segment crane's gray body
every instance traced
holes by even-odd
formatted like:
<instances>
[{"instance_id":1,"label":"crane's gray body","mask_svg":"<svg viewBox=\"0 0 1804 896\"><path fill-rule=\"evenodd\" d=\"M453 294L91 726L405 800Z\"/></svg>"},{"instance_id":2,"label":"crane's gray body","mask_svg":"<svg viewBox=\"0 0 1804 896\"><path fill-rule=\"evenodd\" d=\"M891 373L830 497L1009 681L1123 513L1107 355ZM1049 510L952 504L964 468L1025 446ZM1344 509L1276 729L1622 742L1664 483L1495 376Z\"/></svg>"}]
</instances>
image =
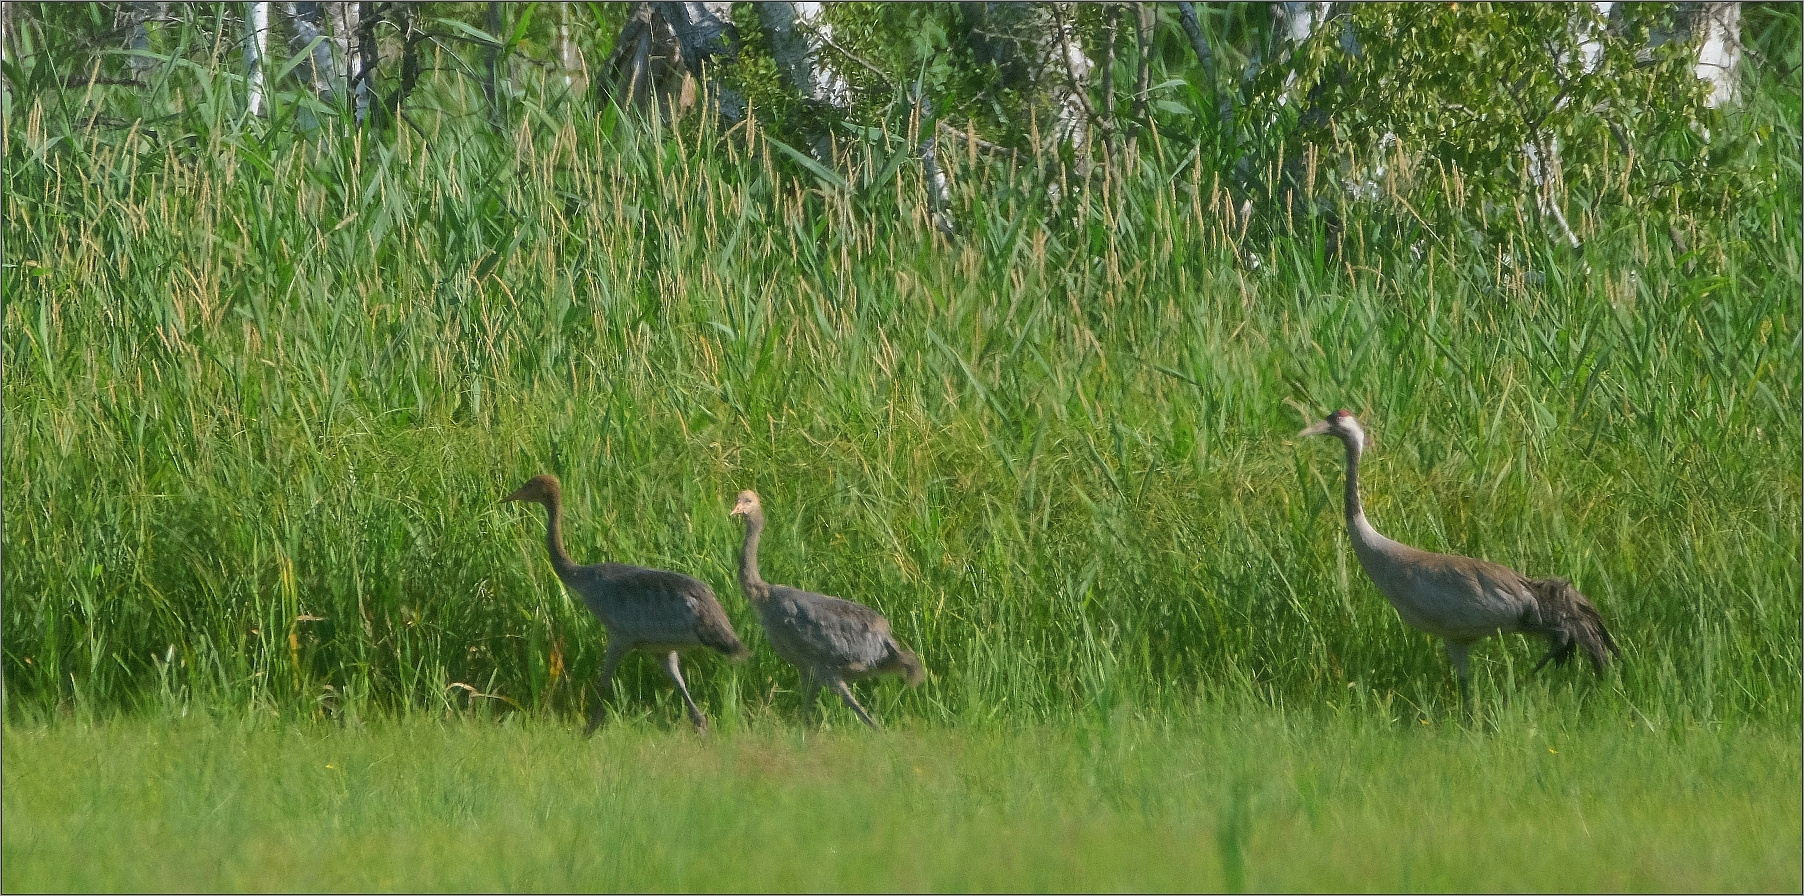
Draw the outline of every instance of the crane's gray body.
<instances>
[{"instance_id":1,"label":"crane's gray body","mask_svg":"<svg viewBox=\"0 0 1804 896\"><path fill-rule=\"evenodd\" d=\"M561 489L555 476L543 475L534 477L505 500L539 502L547 508L547 547L554 570L561 582L591 610L609 632L597 703L590 714L586 732L593 733L604 720L613 677L621 660L632 651L662 654L664 668L683 698L691 720L698 730L706 731L707 720L693 700L680 671L679 651L700 647L710 648L737 660L749 655L709 585L681 573L616 563L576 565L564 550L561 537Z\"/></svg>"},{"instance_id":2,"label":"crane's gray body","mask_svg":"<svg viewBox=\"0 0 1804 896\"><path fill-rule=\"evenodd\" d=\"M1492 562L1422 550L1386 538L1373 529L1361 514L1350 526L1349 536L1362 567L1407 624L1452 642L1469 643L1493 634L1519 631L1539 621L1538 604L1524 577L1508 568Z\"/></svg>"},{"instance_id":3,"label":"crane's gray body","mask_svg":"<svg viewBox=\"0 0 1804 896\"><path fill-rule=\"evenodd\" d=\"M911 687L920 684L925 674L919 659L894 638L889 622L879 613L861 604L831 596L763 582L757 570L757 547L764 519L756 493L742 492L732 514L746 517L746 534L741 553L740 584L747 601L752 604L775 653L801 670L804 686L804 707L812 715L821 686L830 687L870 728L878 725L852 694L847 682L890 673L903 676Z\"/></svg>"},{"instance_id":4,"label":"crane's gray body","mask_svg":"<svg viewBox=\"0 0 1804 896\"><path fill-rule=\"evenodd\" d=\"M830 596L779 585L766 586L764 597L750 599L776 654L822 682L837 678L852 681L890 672L906 651L895 639L886 618L864 605Z\"/></svg>"},{"instance_id":5,"label":"crane's gray body","mask_svg":"<svg viewBox=\"0 0 1804 896\"><path fill-rule=\"evenodd\" d=\"M605 563L576 567L558 572L560 579L608 629L611 643L620 641L630 650L663 651L707 647L729 655L743 649L712 589L705 583L681 573L616 563Z\"/></svg>"},{"instance_id":6,"label":"crane's gray body","mask_svg":"<svg viewBox=\"0 0 1804 896\"><path fill-rule=\"evenodd\" d=\"M1535 670L1553 661L1563 665L1582 646L1599 674L1619 649L1592 604L1568 582L1560 578L1530 579L1503 565L1486 560L1425 551L1380 535L1365 517L1358 493L1358 469L1365 436L1357 421L1343 409L1302 431L1299 435L1332 435L1342 440L1346 448L1345 508L1349 537L1363 569L1407 624L1442 639L1458 676L1462 697L1469 691L1469 654L1472 643L1490 635L1520 632L1548 637L1551 646Z\"/></svg>"}]
</instances>

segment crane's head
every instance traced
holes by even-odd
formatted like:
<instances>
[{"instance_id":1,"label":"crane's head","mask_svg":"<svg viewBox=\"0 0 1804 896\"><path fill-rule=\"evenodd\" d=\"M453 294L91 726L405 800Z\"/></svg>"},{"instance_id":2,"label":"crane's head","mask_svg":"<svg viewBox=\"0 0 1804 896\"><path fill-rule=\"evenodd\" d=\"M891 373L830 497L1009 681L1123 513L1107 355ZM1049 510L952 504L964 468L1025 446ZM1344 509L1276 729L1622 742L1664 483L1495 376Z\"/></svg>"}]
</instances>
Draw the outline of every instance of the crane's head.
<instances>
[{"instance_id":1,"label":"crane's head","mask_svg":"<svg viewBox=\"0 0 1804 896\"><path fill-rule=\"evenodd\" d=\"M1332 435L1355 447L1363 447L1365 442L1365 433L1355 417L1344 408L1331 413L1323 420L1305 428L1298 433L1298 437L1322 435Z\"/></svg>"},{"instance_id":2,"label":"crane's head","mask_svg":"<svg viewBox=\"0 0 1804 896\"><path fill-rule=\"evenodd\" d=\"M505 498L503 502L522 501L541 503L547 503L557 499L560 493L559 480L552 474L540 474L530 479L518 489Z\"/></svg>"},{"instance_id":3,"label":"crane's head","mask_svg":"<svg viewBox=\"0 0 1804 896\"><path fill-rule=\"evenodd\" d=\"M734 506L730 512L730 516L744 516L749 519L755 514L761 515L761 504L758 496L753 490L746 490L739 493Z\"/></svg>"}]
</instances>

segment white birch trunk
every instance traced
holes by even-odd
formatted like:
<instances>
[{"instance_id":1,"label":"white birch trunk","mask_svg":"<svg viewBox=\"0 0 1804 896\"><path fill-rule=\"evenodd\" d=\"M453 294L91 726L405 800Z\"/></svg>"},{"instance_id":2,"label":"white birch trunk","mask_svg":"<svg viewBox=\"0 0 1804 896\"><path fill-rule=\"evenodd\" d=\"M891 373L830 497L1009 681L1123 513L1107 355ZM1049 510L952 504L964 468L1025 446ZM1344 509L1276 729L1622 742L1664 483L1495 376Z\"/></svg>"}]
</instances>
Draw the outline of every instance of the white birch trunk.
<instances>
[{"instance_id":1,"label":"white birch trunk","mask_svg":"<svg viewBox=\"0 0 1804 896\"><path fill-rule=\"evenodd\" d=\"M330 50L333 60L331 79L335 100L342 102L349 98L358 63L354 47L355 34L359 20L357 3L341 0L329 0L326 4L327 16L330 21Z\"/></svg>"},{"instance_id":2,"label":"white birch trunk","mask_svg":"<svg viewBox=\"0 0 1804 896\"><path fill-rule=\"evenodd\" d=\"M743 120L746 110L745 100L737 91L727 87L718 74L711 70L713 60L735 58L739 50L737 34L731 23L730 2L700 2L689 0L689 2L658 2L652 4L660 16L668 23L676 38L685 68L704 85L711 102L721 115L733 121Z\"/></svg>"},{"instance_id":3,"label":"white birch trunk","mask_svg":"<svg viewBox=\"0 0 1804 896\"><path fill-rule=\"evenodd\" d=\"M1332 11L1330 2L1278 2L1270 6L1275 32L1279 39L1278 62L1285 65L1297 48L1312 37L1329 19ZM1290 101L1297 76L1293 66L1286 78L1284 87L1279 97L1279 105L1285 105Z\"/></svg>"},{"instance_id":4,"label":"white birch trunk","mask_svg":"<svg viewBox=\"0 0 1804 896\"><path fill-rule=\"evenodd\" d=\"M160 19L165 15L167 4L162 2L132 2L125 5L116 21L128 29L126 46L132 53L127 60L134 80L145 81L157 64L146 55L150 49L149 38L149 22Z\"/></svg>"},{"instance_id":5,"label":"white birch trunk","mask_svg":"<svg viewBox=\"0 0 1804 896\"><path fill-rule=\"evenodd\" d=\"M769 35L773 58L794 89L804 97L837 108L845 108L850 103L850 88L844 77L829 63L823 59L823 49L832 39L832 26L824 18L825 4L818 2L762 2L757 4L761 23Z\"/></svg>"},{"instance_id":6,"label":"white birch trunk","mask_svg":"<svg viewBox=\"0 0 1804 896\"><path fill-rule=\"evenodd\" d=\"M1088 117L1087 80L1093 64L1083 50L1072 21L1071 4L1041 4L994 2L965 4L973 49L979 62L993 64L1004 84L1028 95L1044 96L1052 119L1052 134L1036 135L1044 149L1065 142L1081 149Z\"/></svg>"},{"instance_id":7,"label":"white birch trunk","mask_svg":"<svg viewBox=\"0 0 1804 896\"><path fill-rule=\"evenodd\" d=\"M1576 47L1581 57L1581 67L1583 72L1587 74L1594 72L1600 64L1604 47L1600 36L1601 26L1606 22L1615 3L1611 2L1593 2L1591 6L1595 12L1595 17L1578 16L1574 29L1576 40ZM1569 57L1564 54L1560 57L1563 64Z\"/></svg>"},{"instance_id":8,"label":"white birch trunk","mask_svg":"<svg viewBox=\"0 0 1804 896\"><path fill-rule=\"evenodd\" d=\"M635 4L595 82L598 94L624 108L629 107L644 113L654 105L666 118L685 108L693 101L694 83L683 63L681 50L672 28L651 2L640 2Z\"/></svg>"},{"instance_id":9,"label":"white birch trunk","mask_svg":"<svg viewBox=\"0 0 1804 896\"><path fill-rule=\"evenodd\" d=\"M923 94L918 98L919 122L921 137L919 147L932 222L936 229L947 236L954 236L957 231L950 210L950 196L948 179L938 159L937 150L937 135L938 121L931 100Z\"/></svg>"},{"instance_id":10,"label":"white birch trunk","mask_svg":"<svg viewBox=\"0 0 1804 896\"><path fill-rule=\"evenodd\" d=\"M1542 214L1550 216L1560 228L1563 237L1573 249L1580 248L1581 242L1571 228L1555 195L1558 190L1559 170L1559 145L1557 139L1549 137L1529 140L1523 147L1538 209ZM1561 52L1555 62L1563 72L1571 63L1575 51L1578 55L1582 75L1594 72L1601 61L1603 48L1599 27L1607 20L1614 2L1592 2L1589 13L1580 5L1572 21L1569 47ZM1563 108L1568 102L1562 98L1555 108Z\"/></svg>"},{"instance_id":11,"label":"white birch trunk","mask_svg":"<svg viewBox=\"0 0 1804 896\"><path fill-rule=\"evenodd\" d=\"M333 61L332 42L327 32L324 11L320 2L285 2L282 9L292 25L291 51L297 54L305 52L310 56L305 69L310 86L316 97L325 102L332 102L336 92L334 80L335 66Z\"/></svg>"},{"instance_id":12,"label":"white birch trunk","mask_svg":"<svg viewBox=\"0 0 1804 896\"><path fill-rule=\"evenodd\" d=\"M1087 98L1088 78L1095 65L1084 52L1075 24L1074 11L1067 7L1056 11L1047 9L1045 38L1041 45L1040 69L1051 82L1049 94L1055 110L1054 141L1067 143L1082 155L1086 144L1089 109Z\"/></svg>"},{"instance_id":13,"label":"white birch trunk","mask_svg":"<svg viewBox=\"0 0 1804 896\"><path fill-rule=\"evenodd\" d=\"M368 88L363 82L363 61L357 53L357 27L363 20L356 3L346 0L327 1L327 16L332 22L332 95L341 101L351 101L358 121L363 121L363 115L368 109Z\"/></svg>"},{"instance_id":14,"label":"white birch trunk","mask_svg":"<svg viewBox=\"0 0 1804 896\"><path fill-rule=\"evenodd\" d=\"M1706 2L1699 4L1692 21L1692 36L1698 43L1698 54L1695 71L1698 78L1709 83L1711 88L1705 104L1711 109L1739 103L1739 67L1741 55L1740 20L1741 6L1740 2Z\"/></svg>"},{"instance_id":15,"label":"white birch trunk","mask_svg":"<svg viewBox=\"0 0 1804 896\"><path fill-rule=\"evenodd\" d=\"M246 43L244 52L247 90L247 108L250 115L260 115L264 90L264 67L269 27L269 2L264 2L245 3L246 25Z\"/></svg>"},{"instance_id":16,"label":"white birch trunk","mask_svg":"<svg viewBox=\"0 0 1804 896\"><path fill-rule=\"evenodd\" d=\"M355 121L362 122L367 115L370 95L370 86L364 70L365 64L359 34L362 23L362 3L346 0L336 0L328 3L327 10L332 23L332 37L333 53L338 63L337 72L343 72L342 87L338 85L338 74L334 75L336 96L350 98Z\"/></svg>"},{"instance_id":17,"label":"white birch trunk","mask_svg":"<svg viewBox=\"0 0 1804 896\"><path fill-rule=\"evenodd\" d=\"M1273 4L1271 8L1275 24L1280 35L1292 48L1307 41L1329 18L1331 4L1327 2L1282 2Z\"/></svg>"},{"instance_id":18,"label":"white birch trunk","mask_svg":"<svg viewBox=\"0 0 1804 896\"><path fill-rule=\"evenodd\" d=\"M559 15L556 46L561 74L567 89L575 90L575 79L582 69L582 60L576 45L571 36L568 7L570 3L562 2L558 4Z\"/></svg>"},{"instance_id":19,"label":"white birch trunk","mask_svg":"<svg viewBox=\"0 0 1804 896\"><path fill-rule=\"evenodd\" d=\"M1742 51L1739 2L1678 2L1670 25L1659 25L1649 31L1647 47L1637 56L1640 61L1650 61L1654 48L1677 42L1687 42L1695 46L1694 74L1709 85L1706 107L1715 108L1740 103L1739 68Z\"/></svg>"}]
</instances>

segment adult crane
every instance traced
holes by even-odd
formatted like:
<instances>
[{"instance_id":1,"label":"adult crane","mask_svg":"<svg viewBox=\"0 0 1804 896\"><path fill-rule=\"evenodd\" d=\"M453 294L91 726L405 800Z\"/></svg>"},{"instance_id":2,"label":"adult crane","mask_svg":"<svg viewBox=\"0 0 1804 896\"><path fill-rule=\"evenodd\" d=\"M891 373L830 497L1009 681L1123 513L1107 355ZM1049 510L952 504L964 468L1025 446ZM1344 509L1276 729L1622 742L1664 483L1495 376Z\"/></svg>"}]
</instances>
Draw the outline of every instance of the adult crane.
<instances>
[{"instance_id":1,"label":"adult crane","mask_svg":"<svg viewBox=\"0 0 1804 896\"><path fill-rule=\"evenodd\" d=\"M1355 417L1343 408L1297 433L1299 437L1325 435L1341 439L1346 451L1345 511L1349 536L1362 568L1407 624L1442 639L1457 674L1463 704L1469 700L1469 655L1472 644L1489 635L1521 632L1547 637L1551 647L1534 668L1537 672L1551 661L1564 666L1581 646L1600 676L1612 655L1620 652L1593 604L1569 582L1558 577L1530 579L1505 566L1486 560L1422 550L1387 538L1376 531L1363 513L1358 490L1358 468L1366 434Z\"/></svg>"}]
</instances>

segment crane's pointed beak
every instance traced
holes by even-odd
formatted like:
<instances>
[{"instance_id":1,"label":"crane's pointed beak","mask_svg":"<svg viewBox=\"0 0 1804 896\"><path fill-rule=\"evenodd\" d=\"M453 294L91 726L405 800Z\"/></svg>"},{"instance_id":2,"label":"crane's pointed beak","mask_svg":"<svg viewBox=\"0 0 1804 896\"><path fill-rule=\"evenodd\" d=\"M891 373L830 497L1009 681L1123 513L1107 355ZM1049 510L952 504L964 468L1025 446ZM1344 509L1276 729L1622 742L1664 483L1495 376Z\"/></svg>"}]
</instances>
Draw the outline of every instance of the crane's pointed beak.
<instances>
[{"instance_id":1,"label":"crane's pointed beak","mask_svg":"<svg viewBox=\"0 0 1804 896\"><path fill-rule=\"evenodd\" d=\"M1301 430L1297 434L1298 438L1309 436L1324 435L1330 432L1329 424L1325 421L1320 421Z\"/></svg>"}]
</instances>

